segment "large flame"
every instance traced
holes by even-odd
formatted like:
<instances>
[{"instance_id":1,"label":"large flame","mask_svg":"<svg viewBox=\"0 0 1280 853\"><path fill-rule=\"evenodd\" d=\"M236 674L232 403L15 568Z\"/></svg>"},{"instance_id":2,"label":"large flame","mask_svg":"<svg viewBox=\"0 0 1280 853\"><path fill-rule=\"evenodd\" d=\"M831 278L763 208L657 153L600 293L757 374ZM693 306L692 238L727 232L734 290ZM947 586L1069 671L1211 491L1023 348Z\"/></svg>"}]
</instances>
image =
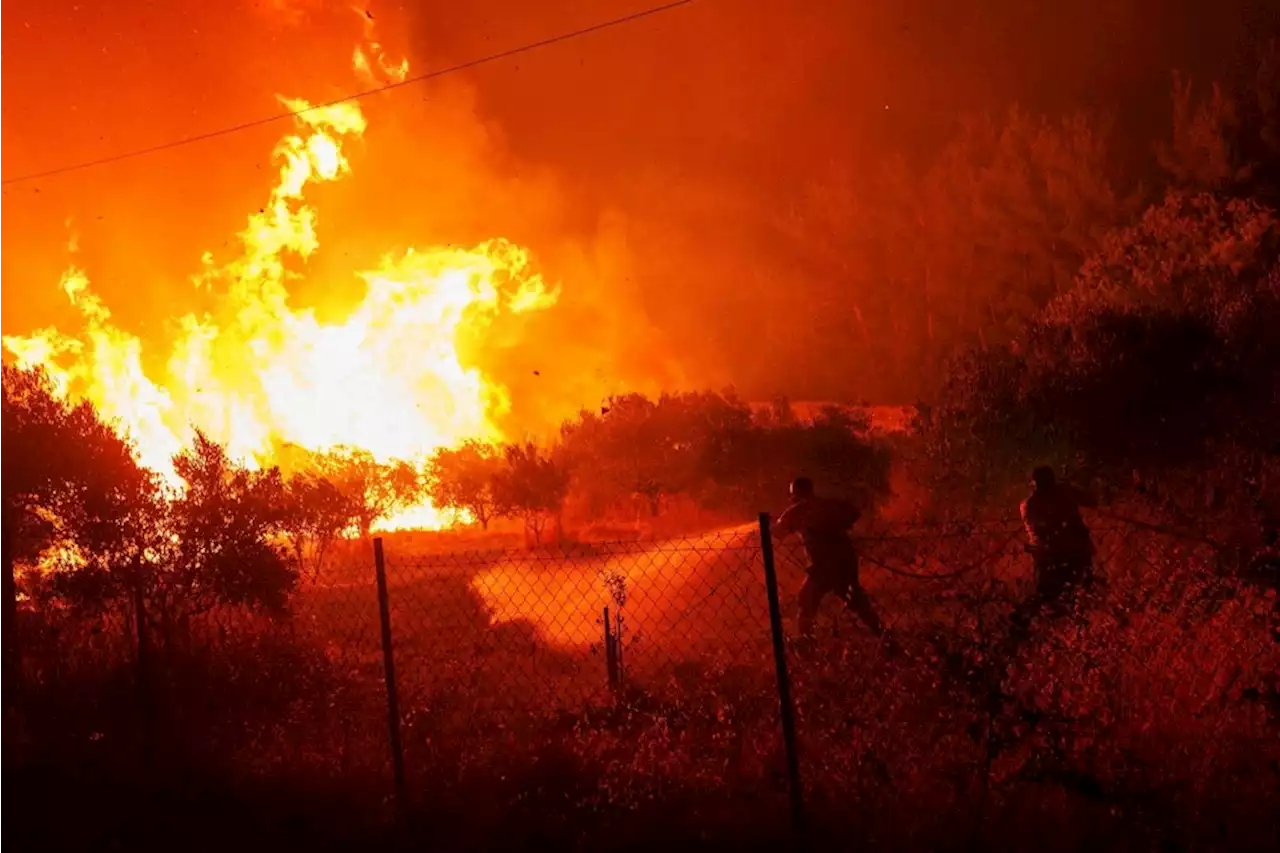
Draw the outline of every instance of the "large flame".
<instances>
[{"instance_id":1,"label":"large flame","mask_svg":"<svg viewBox=\"0 0 1280 853\"><path fill-rule=\"evenodd\" d=\"M289 306L290 255L304 260L319 248L316 211L304 201L304 191L314 183L336 180L350 171L341 143L364 132L366 118L354 103L313 108L302 100L280 99L296 115L296 130L276 146L280 175L268 201L240 235L244 253L227 265L216 266L208 253L198 283L217 294L218 309L180 318L162 377L153 379L144 368L142 341L113 324L110 310L91 289L85 272L72 267L63 277L62 288L85 320L83 332L73 336L49 327L27 336L4 336L3 343L22 367L43 366L63 396L89 400L135 443L142 464L173 478L172 458L199 430L225 445L232 456L252 465L269 464L281 446L294 445L318 452L341 445L367 450L380 460L405 459L421 462L436 449L471 438L500 439L494 419L509 406L505 389L473 367L462 364L455 345L461 334L493 321L500 313L539 310L554 304L558 293L529 271L526 251L499 238L470 249L435 247L386 258L378 269L360 273L366 287L364 298L342 323L321 322L312 310ZM382 527L439 526L445 517L424 505L383 523ZM388 65L376 43L356 54L356 69L367 74L372 65L401 80L407 67Z\"/></svg>"}]
</instances>

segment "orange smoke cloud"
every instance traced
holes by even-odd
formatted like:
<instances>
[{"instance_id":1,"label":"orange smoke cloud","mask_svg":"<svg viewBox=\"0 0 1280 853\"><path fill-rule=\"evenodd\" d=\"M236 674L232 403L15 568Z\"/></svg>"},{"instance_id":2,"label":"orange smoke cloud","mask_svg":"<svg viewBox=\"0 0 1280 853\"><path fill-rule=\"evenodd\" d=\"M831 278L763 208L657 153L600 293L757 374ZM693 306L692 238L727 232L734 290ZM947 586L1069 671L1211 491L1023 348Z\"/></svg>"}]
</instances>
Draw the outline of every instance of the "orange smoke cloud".
<instances>
[{"instance_id":1,"label":"orange smoke cloud","mask_svg":"<svg viewBox=\"0 0 1280 853\"><path fill-rule=\"evenodd\" d=\"M136 442L143 463L171 476L171 457L199 428L251 465L271 464L287 444L317 450L343 444L364 448L380 458L421 459L436 448L471 438L494 440L552 433L560 420L614 392L671 388L681 379L643 313L629 270L632 262L623 221L580 221L553 178L507 159L498 129L478 119L471 90L453 80L381 98L313 109L303 100L280 98L281 106L298 113L293 128L274 148L275 181L235 241L209 240L192 290L147 301L115 285L175 250L140 223L113 242L109 257L94 251L103 217L75 216L76 235L89 247L63 275L63 293L79 320L3 337L7 358L46 368L65 395L90 400ZM366 18L363 42L349 55L353 72L375 84L402 80L409 70L384 49ZM217 198L170 215L207 223ZM145 323L162 311L164 332L150 331Z\"/></svg>"},{"instance_id":2,"label":"orange smoke cloud","mask_svg":"<svg viewBox=\"0 0 1280 853\"><path fill-rule=\"evenodd\" d=\"M54 328L3 337L4 346L23 367L42 366L63 395L89 400L135 442L142 463L172 478L171 458L199 429L227 446L232 455L250 464L266 464L282 444L322 450L338 446L359 446L381 459L423 460L435 449L471 438L500 439L496 421L511 408L504 386L458 357L458 338L479 335L499 317L548 310L560 293L531 270L527 251L503 239L490 239L472 247L428 247L385 256L376 269L360 272L365 295L340 322L322 322L313 310L290 306L291 259L305 260L319 249L318 212L305 198L315 185L341 179L351 171L343 143L361 138L367 123L359 107L351 103L315 108L300 99L280 99L297 116L297 132L286 136L275 149L280 174L265 206L251 216L240 236L242 254L226 265L216 267L208 253L197 283L219 294L215 311L178 318L162 376L153 376L144 368L144 342L116 325L107 304L92 291L87 274L73 267L63 276L62 289L80 314L84 329L73 335Z\"/></svg>"}]
</instances>

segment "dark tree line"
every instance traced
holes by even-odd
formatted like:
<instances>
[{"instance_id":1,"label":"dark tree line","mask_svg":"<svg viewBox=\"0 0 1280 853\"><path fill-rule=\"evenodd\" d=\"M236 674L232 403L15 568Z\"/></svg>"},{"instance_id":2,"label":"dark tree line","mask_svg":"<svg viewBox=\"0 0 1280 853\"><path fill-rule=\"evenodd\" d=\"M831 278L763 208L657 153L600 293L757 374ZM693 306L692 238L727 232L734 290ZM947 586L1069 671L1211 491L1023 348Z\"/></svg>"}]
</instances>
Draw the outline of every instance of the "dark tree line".
<instances>
[{"instance_id":1,"label":"dark tree line","mask_svg":"<svg viewBox=\"0 0 1280 853\"><path fill-rule=\"evenodd\" d=\"M428 470L429 491L436 506L464 511L481 526L498 517L520 518L536 543L545 529L569 507L577 520L629 520L659 517L680 501L747 518L762 508L776 505L798 470L820 477L828 487L871 502L887 492L889 458L887 450L866 438L867 424L834 407L811 423L799 421L784 402L764 413L756 412L732 394L698 393L666 394L654 400L636 394L614 397L597 411L585 411L562 426L556 441L545 452L530 444L496 448L474 442L436 453Z\"/></svg>"},{"instance_id":2,"label":"dark tree line","mask_svg":"<svg viewBox=\"0 0 1280 853\"><path fill-rule=\"evenodd\" d=\"M905 403L934 398L946 380L949 361L960 351L1008 346L1052 302L1072 290L1081 267L1167 193L1208 193L1224 199L1246 199L1273 210L1280 201L1280 119L1277 50L1272 44L1240 78L1212 88L1175 76L1172 90L1172 125L1163 137L1140 141L1152 152L1144 175L1121 153L1129 147L1106 112L1053 117L1031 115L1015 107L1002 116L972 117L930 161L918 164L892 158L877 164L838 164L816 178L799 203L777 216L777 232L793 246L813 285L796 297L821 308L821 320L814 323L815 350L838 357L839 367L812 366L831 381L876 401Z\"/></svg>"},{"instance_id":3,"label":"dark tree line","mask_svg":"<svg viewBox=\"0 0 1280 853\"><path fill-rule=\"evenodd\" d=\"M1218 87L1199 100L1181 81L1176 85L1173 134L1158 150L1168 178L1164 191L1132 216L1102 232L1072 277L1003 343L963 347L952 358L923 430L934 477L986 493L1022 479L1032 463L1051 460L1105 484L1213 523L1273 524L1280 515L1280 333L1280 231L1277 227L1275 168L1280 161L1274 51L1262 63L1255 81L1231 96Z\"/></svg>"}]
</instances>

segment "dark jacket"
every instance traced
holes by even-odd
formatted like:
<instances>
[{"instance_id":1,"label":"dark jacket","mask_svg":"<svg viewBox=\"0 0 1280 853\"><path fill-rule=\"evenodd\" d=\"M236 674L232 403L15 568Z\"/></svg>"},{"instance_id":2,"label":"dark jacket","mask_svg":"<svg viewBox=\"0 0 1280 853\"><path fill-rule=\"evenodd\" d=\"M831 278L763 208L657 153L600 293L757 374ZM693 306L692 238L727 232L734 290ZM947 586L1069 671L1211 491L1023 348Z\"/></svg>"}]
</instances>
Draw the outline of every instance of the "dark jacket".
<instances>
[{"instance_id":1,"label":"dark jacket","mask_svg":"<svg viewBox=\"0 0 1280 853\"><path fill-rule=\"evenodd\" d=\"M1032 553L1038 561L1049 563L1073 563L1089 561L1093 555L1093 546L1090 534L1080 514L1080 506L1095 506L1092 496L1069 485L1058 484L1050 488L1038 488L1021 504L1020 511Z\"/></svg>"},{"instance_id":2,"label":"dark jacket","mask_svg":"<svg viewBox=\"0 0 1280 853\"><path fill-rule=\"evenodd\" d=\"M811 564L810 573L823 575L840 574L856 571L857 555L848 531L860 516L860 512L848 501L814 496L793 502L777 519L773 529L780 536L798 533Z\"/></svg>"}]
</instances>

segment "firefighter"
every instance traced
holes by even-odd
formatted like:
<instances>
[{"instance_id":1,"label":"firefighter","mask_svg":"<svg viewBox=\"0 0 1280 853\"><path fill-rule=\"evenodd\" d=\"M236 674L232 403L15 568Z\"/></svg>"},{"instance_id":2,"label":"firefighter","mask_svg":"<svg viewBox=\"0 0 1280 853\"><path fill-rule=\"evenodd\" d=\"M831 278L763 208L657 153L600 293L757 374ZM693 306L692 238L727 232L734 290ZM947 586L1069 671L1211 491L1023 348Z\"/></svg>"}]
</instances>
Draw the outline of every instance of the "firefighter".
<instances>
[{"instance_id":1,"label":"firefighter","mask_svg":"<svg viewBox=\"0 0 1280 853\"><path fill-rule=\"evenodd\" d=\"M1036 576L1036 588L1031 598L1014 610L1013 619L1016 634L1025 636L1033 619L1042 613L1061 615L1073 609L1078 592L1092 581L1094 548L1090 532L1080 514L1080 507L1097 507L1093 496L1068 484L1058 482L1051 467L1036 468L1032 475L1031 494L1020 504L1020 513L1028 538L1026 549L1033 557Z\"/></svg>"},{"instance_id":2,"label":"firefighter","mask_svg":"<svg viewBox=\"0 0 1280 853\"><path fill-rule=\"evenodd\" d=\"M882 623L865 591L859 583L857 554L849 534L850 529L860 516L860 512L847 501L816 496L812 481L806 477L799 477L790 485L791 503L775 522L774 531L781 538L798 532L810 564L806 570L806 578L799 595L799 629L802 640L812 641L818 612L822 601L829 594L836 593L874 634L881 636L885 633Z\"/></svg>"}]
</instances>

